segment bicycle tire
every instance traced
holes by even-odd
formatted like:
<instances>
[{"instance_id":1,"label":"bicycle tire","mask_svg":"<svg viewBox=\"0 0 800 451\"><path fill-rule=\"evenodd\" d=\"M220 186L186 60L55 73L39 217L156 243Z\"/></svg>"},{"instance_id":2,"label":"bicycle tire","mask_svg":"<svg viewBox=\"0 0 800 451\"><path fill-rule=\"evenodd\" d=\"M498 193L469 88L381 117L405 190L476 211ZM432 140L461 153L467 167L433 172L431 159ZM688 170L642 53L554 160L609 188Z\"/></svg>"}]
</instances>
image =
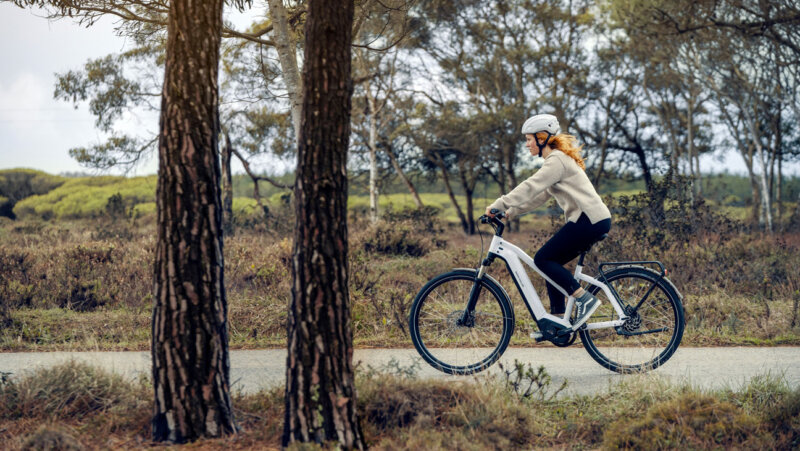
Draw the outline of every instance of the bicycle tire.
<instances>
[{"instance_id":1,"label":"bicycle tire","mask_svg":"<svg viewBox=\"0 0 800 451\"><path fill-rule=\"evenodd\" d=\"M614 328L594 329L581 329L580 334L583 345L592 358L607 369L624 374L650 371L665 363L676 351L681 341L685 326L685 315L679 294L672 284L665 278L661 278L659 273L641 266L628 266L616 269L606 274L606 283L614 287L620 298L620 303L623 309L635 306L651 285L656 284L647 299L637 311L639 325L635 319L623 328L631 333L666 330L638 335L621 335ZM619 319L619 317L599 287L591 286L588 290L603 301L600 308L592 317L588 324Z\"/></svg>"},{"instance_id":2,"label":"bicycle tire","mask_svg":"<svg viewBox=\"0 0 800 451\"><path fill-rule=\"evenodd\" d=\"M465 309L469 294L476 277L476 271L471 269L457 269L432 278L419 292L414 299L409 316L409 330L413 344L423 359L435 368L445 373L455 375L468 375L482 371L496 362L508 346L515 325L513 307L505 291L494 279L487 275L483 276L481 289L475 311L475 325L471 327L457 325L456 321ZM457 361L464 358L464 362Z\"/></svg>"}]
</instances>

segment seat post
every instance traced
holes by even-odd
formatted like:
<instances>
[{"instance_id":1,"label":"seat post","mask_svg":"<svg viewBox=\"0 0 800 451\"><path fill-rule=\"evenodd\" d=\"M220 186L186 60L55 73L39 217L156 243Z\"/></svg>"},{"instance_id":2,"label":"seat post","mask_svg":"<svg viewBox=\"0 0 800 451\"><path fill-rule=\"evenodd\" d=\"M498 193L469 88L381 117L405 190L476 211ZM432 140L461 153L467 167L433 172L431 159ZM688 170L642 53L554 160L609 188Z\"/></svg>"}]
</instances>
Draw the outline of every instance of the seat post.
<instances>
[{"instance_id":1,"label":"seat post","mask_svg":"<svg viewBox=\"0 0 800 451\"><path fill-rule=\"evenodd\" d=\"M579 266L583 266L584 262L585 254L586 256L586 251L582 251L584 252L581 252L579 257L578 264Z\"/></svg>"}]
</instances>

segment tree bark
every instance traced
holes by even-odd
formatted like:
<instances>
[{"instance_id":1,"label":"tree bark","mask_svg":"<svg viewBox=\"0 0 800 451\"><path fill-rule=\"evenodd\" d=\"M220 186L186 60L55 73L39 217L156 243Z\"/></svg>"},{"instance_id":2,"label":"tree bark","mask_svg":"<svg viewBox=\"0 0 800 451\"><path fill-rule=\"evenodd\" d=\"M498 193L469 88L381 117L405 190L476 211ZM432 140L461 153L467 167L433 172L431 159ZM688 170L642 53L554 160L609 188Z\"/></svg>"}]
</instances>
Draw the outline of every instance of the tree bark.
<instances>
[{"instance_id":1,"label":"tree bark","mask_svg":"<svg viewBox=\"0 0 800 451\"><path fill-rule=\"evenodd\" d=\"M155 396L154 415L152 422L154 441L184 442L203 437L216 437L236 431L229 389L229 370L227 308L224 286L223 244L221 230L220 166L217 152L219 135L218 90L217 80L222 19L222 0L195 2L188 0L172 0L169 5L167 49L160 121L157 231L158 235L155 259L154 289L155 293L152 329L152 371Z\"/></svg>"},{"instance_id":2,"label":"tree bark","mask_svg":"<svg viewBox=\"0 0 800 451\"><path fill-rule=\"evenodd\" d=\"M269 14L273 24L273 35L282 75L285 83L290 104L290 109L296 141L300 135L302 112L302 100L303 87L297 63L295 42L288 25L288 18L283 0L268 0L269 8Z\"/></svg>"},{"instance_id":3,"label":"tree bark","mask_svg":"<svg viewBox=\"0 0 800 451\"><path fill-rule=\"evenodd\" d=\"M369 136L368 141L370 166L369 181L370 211L370 219L372 223L377 222L379 217L379 205L378 207L379 196L377 182L378 175L377 160L377 142L378 126L377 115L379 114L376 99L371 95L370 86L366 86L366 95L368 103L369 113Z\"/></svg>"},{"instance_id":4,"label":"tree bark","mask_svg":"<svg viewBox=\"0 0 800 451\"><path fill-rule=\"evenodd\" d=\"M231 236L234 234L233 215L232 205L233 201L232 175L231 171L232 149L231 137L225 131L225 144L221 153L222 177L222 196L223 218L223 226L222 228L224 236Z\"/></svg>"},{"instance_id":5,"label":"tree bark","mask_svg":"<svg viewBox=\"0 0 800 451\"><path fill-rule=\"evenodd\" d=\"M285 421L282 442L285 447L294 442L314 442L337 441L342 447L363 449L365 445L356 410L356 396L352 358L353 351L348 286L347 185L346 164L350 130L351 99L353 88L351 73L351 49L354 3L349 0L310 0L308 4L303 81L304 90L302 124L298 150L298 166L295 186L297 223L295 230L292 271L293 275L292 297L287 324L288 344Z\"/></svg>"}]
</instances>

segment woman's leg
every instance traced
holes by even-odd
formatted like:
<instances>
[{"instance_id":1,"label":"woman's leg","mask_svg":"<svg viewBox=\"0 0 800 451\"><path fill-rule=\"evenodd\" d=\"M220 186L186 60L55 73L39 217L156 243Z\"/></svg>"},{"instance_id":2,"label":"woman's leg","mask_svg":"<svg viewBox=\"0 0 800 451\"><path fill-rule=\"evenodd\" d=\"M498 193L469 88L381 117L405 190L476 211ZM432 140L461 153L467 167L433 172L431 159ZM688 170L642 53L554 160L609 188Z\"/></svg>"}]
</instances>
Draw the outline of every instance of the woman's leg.
<instances>
[{"instance_id":1,"label":"woman's leg","mask_svg":"<svg viewBox=\"0 0 800 451\"><path fill-rule=\"evenodd\" d=\"M537 267L568 293L572 293L580 287L579 283L575 280L572 274L562 266L577 257L581 251L596 241L599 236L610 231L610 220L601 221L593 225L585 215L581 215L577 223L568 222L535 254L534 261ZM551 314L563 314L565 310L565 295L554 286L547 281L547 290L551 305Z\"/></svg>"}]
</instances>

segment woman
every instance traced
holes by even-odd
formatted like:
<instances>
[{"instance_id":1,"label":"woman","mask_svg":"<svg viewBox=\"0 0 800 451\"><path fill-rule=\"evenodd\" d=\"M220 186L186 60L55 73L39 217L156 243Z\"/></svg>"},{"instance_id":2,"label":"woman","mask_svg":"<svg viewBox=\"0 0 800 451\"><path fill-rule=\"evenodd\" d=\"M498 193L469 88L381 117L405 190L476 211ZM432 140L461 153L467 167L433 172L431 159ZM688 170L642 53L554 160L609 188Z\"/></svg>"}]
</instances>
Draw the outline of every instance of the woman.
<instances>
[{"instance_id":1,"label":"woman","mask_svg":"<svg viewBox=\"0 0 800 451\"><path fill-rule=\"evenodd\" d=\"M585 164L580 154L581 148L572 135L558 133L559 125L556 116L541 113L530 118L524 124L521 131L526 137L526 146L532 154L544 158L544 164L539 170L509 193L499 198L487 208L486 215L493 217L492 209L503 211L509 218L536 208L552 196L564 211L567 222L535 255L534 264L548 277L547 288L553 314L563 314L565 310L564 294L552 284L555 283L576 299L576 317L574 326L581 326L600 305L600 301L593 295L583 290L573 275L562 266L572 259L610 230L611 222L610 212L594 188L585 172Z\"/></svg>"}]
</instances>

